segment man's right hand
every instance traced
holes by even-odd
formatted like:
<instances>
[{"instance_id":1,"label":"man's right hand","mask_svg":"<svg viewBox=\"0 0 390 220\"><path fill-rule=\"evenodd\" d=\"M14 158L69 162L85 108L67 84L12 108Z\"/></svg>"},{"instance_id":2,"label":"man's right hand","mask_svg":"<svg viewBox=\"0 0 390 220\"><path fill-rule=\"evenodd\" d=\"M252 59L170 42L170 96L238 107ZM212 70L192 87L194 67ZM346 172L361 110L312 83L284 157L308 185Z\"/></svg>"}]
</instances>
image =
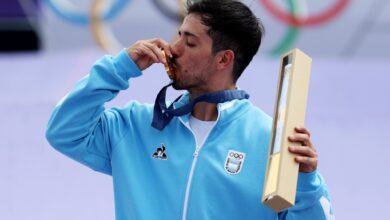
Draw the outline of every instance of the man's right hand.
<instances>
[{"instance_id":1,"label":"man's right hand","mask_svg":"<svg viewBox=\"0 0 390 220\"><path fill-rule=\"evenodd\" d=\"M139 68L140 70L144 70L150 66L154 63L165 63L166 62L163 56L162 49L166 52L168 56L172 56L169 45L166 41L161 39L157 38L156 39L146 40L142 40L138 41L134 44L127 48L126 50L129 56L135 63Z\"/></svg>"}]
</instances>

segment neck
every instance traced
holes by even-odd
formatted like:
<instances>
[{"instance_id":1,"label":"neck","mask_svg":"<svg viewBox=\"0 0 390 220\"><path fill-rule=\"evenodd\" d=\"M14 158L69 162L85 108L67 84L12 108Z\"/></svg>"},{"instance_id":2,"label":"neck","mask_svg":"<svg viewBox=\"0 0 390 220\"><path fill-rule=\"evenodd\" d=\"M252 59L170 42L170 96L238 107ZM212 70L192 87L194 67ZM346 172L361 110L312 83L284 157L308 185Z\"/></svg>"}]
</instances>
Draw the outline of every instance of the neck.
<instances>
[{"instance_id":1,"label":"neck","mask_svg":"<svg viewBox=\"0 0 390 220\"><path fill-rule=\"evenodd\" d=\"M215 104L203 102L200 102L195 105L193 109L192 116L193 116L198 119L204 121L213 121L217 120L218 114L217 105Z\"/></svg>"},{"instance_id":2,"label":"neck","mask_svg":"<svg viewBox=\"0 0 390 220\"><path fill-rule=\"evenodd\" d=\"M192 112L192 116L193 116L200 120L205 121L213 121L217 120L218 116L218 114L217 105L212 103L202 102L198 102L194 107ZM192 100L198 97L207 93L215 92L225 90L232 90L236 89L234 85L225 88L219 89L212 89L200 91L201 90L193 91L195 90L190 91L190 99Z\"/></svg>"}]
</instances>

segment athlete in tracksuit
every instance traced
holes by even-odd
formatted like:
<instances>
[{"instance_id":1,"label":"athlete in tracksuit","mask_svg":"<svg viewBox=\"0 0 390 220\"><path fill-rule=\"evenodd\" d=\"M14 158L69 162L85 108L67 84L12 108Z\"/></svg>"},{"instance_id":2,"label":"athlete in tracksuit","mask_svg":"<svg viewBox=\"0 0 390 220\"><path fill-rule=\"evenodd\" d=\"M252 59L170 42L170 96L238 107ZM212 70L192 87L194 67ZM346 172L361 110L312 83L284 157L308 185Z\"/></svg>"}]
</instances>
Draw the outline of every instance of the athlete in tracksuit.
<instances>
[{"instance_id":1,"label":"athlete in tracksuit","mask_svg":"<svg viewBox=\"0 0 390 220\"><path fill-rule=\"evenodd\" d=\"M247 100L238 100L218 104L218 119L202 146L195 142L195 138L188 124L189 115L173 118L164 130L160 131L152 127L153 106L132 101L123 108L113 108L105 110L104 103L113 99L120 91L128 88L130 78L140 76L141 72L124 50L123 51L115 57L105 56L94 65L89 75L78 82L74 88L56 107L48 124L47 137L52 146L66 155L88 166L97 171L112 175L115 195L116 218L120 220L126 219L145 220L163 219L172 220L181 218L191 220L216 219L247 219L272 220L277 219L277 214L261 203L270 134L272 123L271 118ZM279 214L280 219L332 219L327 190L322 177L317 171L299 174L296 202L295 206ZM246 155L239 170L233 174L227 171L229 152L238 152ZM164 145L166 157L160 159L152 156ZM175 105L179 106L188 102L188 94L182 97Z\"/></svg>"},{"instance_id":2,"label":"athlete in tracksuit","mask_svg":"<svg viewBox=\"0 0 390 220\"><path fill-rule=\"evenodd\" d=\"M190 81L194 83L205 78L196 88L210 85L216 87L222 82L231 80L231 71L236 53L231 50L222 50L215 54L210 52L212 43L202 17L198 13L191 13L192 7L179 30L178 40L171 45L160 39L138 42L115 56L105 56L95 63L88 76L80 80L70 93L56 106L47 126L46 136L51 145L62 153L95 170L112 176L114 188L116 219L121 220L214 220L218 219L273 220L328 220L334 218L329 200L328 192L323 179L316 169L316 156L311 146L310 135L301 132L292 138L300 138L308 145L289 150L298 154L296 159L300 165L295 206L277 214L261 203L272 121L270 117L245 98L232 98L228 101L221 101L217 104L203 103L193 106L192 112L180 116L161 118L170 120L157 129L151 122L162 122L156 119L156 106L161 106L161 102L151 105L130 101L125 107L105 109L104 104L114 98L120 91L128 88L130 79L142 75L142 71L154 63L163 62L161 48L170 56L176 57L174 65L177 78L174 86L179 87ZM199 139L190 121L200 112L207 113L210 108L215 115L212 126L203 139ZM243 19L252 16L250 10L243 7L240 2L228 0L204 0L196 6L208 3L210 7L200 7L204 10L225 8L221 4L228 4L233 16L243 16L232 11L250 11ZM172 111L182 109L194 101L194 88L190 88L181 98L173 103ZM230 13L214 13L218 16L224 15L222 21L229 20ZM200 75L212 69L211 75ZM257 52L258 44L250 58ZM249 29L243 26L242 32ZM199 106L208 107L201 110Z\"/></svg>"}]
</instances>

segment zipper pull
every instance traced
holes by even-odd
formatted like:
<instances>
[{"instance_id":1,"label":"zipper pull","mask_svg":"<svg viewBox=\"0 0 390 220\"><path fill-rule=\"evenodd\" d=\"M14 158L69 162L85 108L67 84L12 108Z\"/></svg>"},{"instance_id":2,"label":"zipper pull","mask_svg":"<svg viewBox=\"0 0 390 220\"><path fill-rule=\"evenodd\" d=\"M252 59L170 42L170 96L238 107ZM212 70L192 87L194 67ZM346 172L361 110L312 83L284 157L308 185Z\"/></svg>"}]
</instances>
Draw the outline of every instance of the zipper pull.
<instances>
[{"instance_id":1,"label":"zipper pull","mask_svg":"<svg viewBox=\"0 0 390 220\"><path fill-rule=\"evenodd\" d=\"M193 155L195 158L199 155L199 147L196 147L196 149Z\"/></svg>"}]
</instances>

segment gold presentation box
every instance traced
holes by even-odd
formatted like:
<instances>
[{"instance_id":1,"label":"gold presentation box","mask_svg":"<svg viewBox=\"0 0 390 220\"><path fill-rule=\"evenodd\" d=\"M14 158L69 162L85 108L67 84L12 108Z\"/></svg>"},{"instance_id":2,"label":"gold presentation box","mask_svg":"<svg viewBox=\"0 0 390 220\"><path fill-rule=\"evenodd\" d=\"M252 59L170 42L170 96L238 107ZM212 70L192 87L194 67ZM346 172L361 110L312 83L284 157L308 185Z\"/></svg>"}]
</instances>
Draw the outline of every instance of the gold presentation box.
<instances>
[{"instance_id":1,"label":"gold presentation box","mask_svg":"<svg viewBox=\"0 0 390 220\"><path fill-rule=\"evenodd\" d=\"M275 107L273 121L272 131L269 148L269 154L268 159L262 199L263 204L271 208L276 212L282 211L294 205L295 201L299 168L299 164L294 159L295 155L288 151L288 146L295 146L300 144L288 141L288 136L295 132L294 127L300 125L304 125L304 121L310 76L312 59L304 53L298 49L294 49L282 56L280 63L280 69Z\"/></svg>"}]
</instances>

